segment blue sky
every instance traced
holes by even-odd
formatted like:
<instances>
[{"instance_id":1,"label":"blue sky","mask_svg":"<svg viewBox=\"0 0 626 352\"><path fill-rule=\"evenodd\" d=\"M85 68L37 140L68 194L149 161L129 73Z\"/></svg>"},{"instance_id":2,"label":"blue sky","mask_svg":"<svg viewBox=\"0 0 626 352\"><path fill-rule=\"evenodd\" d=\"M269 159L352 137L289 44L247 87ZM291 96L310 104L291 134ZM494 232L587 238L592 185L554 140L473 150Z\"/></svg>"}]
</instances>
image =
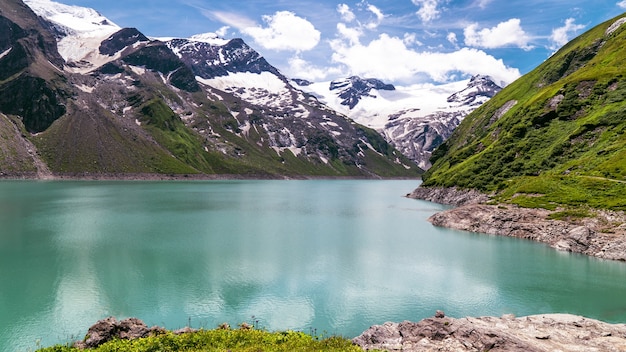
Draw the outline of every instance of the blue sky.
<instances>
[{"instance_id":1,"label":"blue sky","mask_svg":"<svg viewBox=\"0 0 626 352\"><path fill-rule=\"evenodd\" d=\"M189 37L194 34L214 32L227 39L240 37L289 77L321 81L354 75L379 78L391 83L407 85L428 82L447 82L478 74L488 74L500 81L508 83L537 66L562 45L587 30L626 11L626 0L585 1L571 0L364 0L357 1L305 0L262 0L240 1L192 0L55 0L66 4L92 7L121 27L136 27L148 36Z\"/></svg>"}]
</instances>

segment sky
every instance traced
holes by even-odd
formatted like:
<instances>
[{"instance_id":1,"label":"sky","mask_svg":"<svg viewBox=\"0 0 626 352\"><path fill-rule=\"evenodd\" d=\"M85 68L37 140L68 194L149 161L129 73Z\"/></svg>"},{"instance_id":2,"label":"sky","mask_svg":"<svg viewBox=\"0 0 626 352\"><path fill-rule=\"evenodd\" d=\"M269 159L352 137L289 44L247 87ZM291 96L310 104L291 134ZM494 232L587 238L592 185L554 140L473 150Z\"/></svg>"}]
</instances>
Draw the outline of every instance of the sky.
<instances>
[{"instance_id":1,"label":"sky","mask_svg":"<svg viewBox=\"0 0 626 352\"><path fill-rule=\"evenodd\" d=\"M251 0L247 1L201 0L55 0L62 3L93 8L120 26L137 28L147 36L187 38L195 34L213 32L226 39L242 38L289 78L299 78L319 82L356 75L366 78L378 78L388 83L403 85L452 82L478 74L490 75L499 83L508 84L537 66L570 40L599 24L626 12L626 0L359 0Z\"/></svg>"}]
</instances>

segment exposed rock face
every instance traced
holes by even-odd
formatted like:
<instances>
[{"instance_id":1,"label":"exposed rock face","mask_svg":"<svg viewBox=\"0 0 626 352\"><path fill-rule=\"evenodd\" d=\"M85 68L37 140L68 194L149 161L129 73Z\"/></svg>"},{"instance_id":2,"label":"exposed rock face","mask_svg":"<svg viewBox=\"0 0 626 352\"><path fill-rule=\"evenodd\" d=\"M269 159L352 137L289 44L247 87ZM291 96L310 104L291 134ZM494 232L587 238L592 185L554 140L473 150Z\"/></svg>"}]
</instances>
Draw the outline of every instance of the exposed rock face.
<instances>
[{"instance_id":1,"label":"exposed rock face","mask_svg":"<svg viewBox=\"0 0 626 352\"><path fill-rule=\"evenodd\" d=\"M366 350L377 349L392 351L418 351L422 352L437 351L489 351L493 352L502 351L546 352L551 351L626 351L626 324L610 324L578 316L562 314L539 315L516 318L512 316L469 318L458 319L446 317L439 311L435 318L428 318L418 322L387 323L371 327L352 341Z\"/></svg>"},{"instance_id":2,"label":"exposed rock face","mask_svg":"<svg viewBox=\"0 0 626 352\"><path fill-rule=\"evenodd\" d=\"M489 196L474 190L465 190L454 188L425 188L419 187L407 197L425 200L458 207L434 214L428 219L433 225L443 227L479 233L514 237L532 240L545 243L558 250L579 253L605 259L626 261L626 215L622 212L602 211L598 210L594 212L593 217L580 219L562 220L556 220L548 218L554 211L543 209L535 209L521 208L511 205L492 205L480 204L489 201Z\"/></svg>"},{"instance_id":3,"label":"exposed rock face","mask_svg":"<svg viewBox=\"0 0 626 352\"><path fill-rule=\"evenodd\" d=\"M129 318L118 322L114 317L108 317L97 322L89 328L84 340L75 343L75 347L83 349L88 348L94 348L114 339L125 339L129 340L146 337L156 335L167 332L164 328L154 327L149 328L144 322L136 318Z\"/></svg>"},{"instance_id":4,"label":"exposed rock face","mask_svg":"<svg viewBox=\"0 0 626 352\"><path fill-rule=\"evenodd\" d=\"M148 327L142 320L135 318L129 318L119 321L112 317L108 317L97 322L89 328L84 340L75 342L74 346L80 349L95 348L113 339L120 339L131 340L168 333L166 329L158 326ZM196 332L199 330L187 327L172 331L177 335Z\"/></svg>"},{"instance_id":5,"label":"exposed rock face","mask_svg":"<svg viewBox=\"0 0 626 352\"><path fill-rule=\"evenodd\" d=\"M406 197L430 201L441 204L457 206L482 203L489 201L489 196L485 194L475 190L452 188L419 187Z\"/></svg>"},{"instance_id":6,"label":"exposed rock face","mask_svg":"<svg viewBox=\"0 0 626 352\"><path fill-rule=\"evenodd\" d=\"M606 259L626 261L626 232L624 226L626 219L623 213L611 212L597 212L596 217L569 221L553 220L547 217L553 212L543 209L531 209L500 205L496 206L480 204L470 204L435 214L428 219L433 225L438 226L474 232L528 239L549 244L553 248L564 251L579 253Z\"/></svg>"}]
</instances>

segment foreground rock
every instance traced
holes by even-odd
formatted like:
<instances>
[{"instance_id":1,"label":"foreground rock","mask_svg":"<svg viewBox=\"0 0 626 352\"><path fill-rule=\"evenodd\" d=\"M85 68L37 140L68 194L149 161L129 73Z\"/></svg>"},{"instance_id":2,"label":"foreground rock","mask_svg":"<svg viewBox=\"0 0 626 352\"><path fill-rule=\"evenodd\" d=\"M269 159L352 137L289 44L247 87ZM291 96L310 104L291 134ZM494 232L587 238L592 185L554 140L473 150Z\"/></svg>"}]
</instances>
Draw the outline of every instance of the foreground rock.
<instances>
[{"instance_id":1,"label":"foreground rock","mask_svg":"<svg viewBox=\"0 0 626 352\"><path fill-rule=\"evenodd\" d=\"M410 197L427 200L445 204L460 205L459 207L434 214L428 219L433 225L443 227L479 233L514 237L532 240L545 243L558 250L584 254L600 258L622 261L626 261L626 216L623 212L601 211L595 211L593 217L562 220L555 220L548 218L554 211L543 209L522 208L512 205L492 205L480 204L488 199L486 195L473 191L461 191L454 189L418 189L408 196Z\"/></svg>"},{"instance_id":2,"label":"foreground rock","mask_svg":"<svg viewBox=\"0 0 626 352\"><path fill-rule=\"evenodd\" d=\"M95 348L109 341L116 339L123 339L130 340L163 334L168 331L160 326L148 327L142 320L135 318L130 318L119 321L112 317L108 317L97 322L89 328L87 333L83 341L77 341L74 346L81 349L91 348ZM195 330L188 328L184 328L173 332L176 334L194 332Z\"/></svg>"},{"instance_id":3,"label":"foreground rock","mask_svg":"<svg viewBox=\"0 0 626 352\"><path fill-rule=\"evenodd\" d=\"M446 317L439 311L437 316L417 322L388 323L371 327L352 341L366 350L379 349L390 351L426 352L433 351L447 352L458 351L517 351L521 352L584 351L626 351L626 324L610 324L578 316L563 314L549 314L516 318L512 316L496 317L464 318L458 319Z\"/></svg>"}]
</instances>

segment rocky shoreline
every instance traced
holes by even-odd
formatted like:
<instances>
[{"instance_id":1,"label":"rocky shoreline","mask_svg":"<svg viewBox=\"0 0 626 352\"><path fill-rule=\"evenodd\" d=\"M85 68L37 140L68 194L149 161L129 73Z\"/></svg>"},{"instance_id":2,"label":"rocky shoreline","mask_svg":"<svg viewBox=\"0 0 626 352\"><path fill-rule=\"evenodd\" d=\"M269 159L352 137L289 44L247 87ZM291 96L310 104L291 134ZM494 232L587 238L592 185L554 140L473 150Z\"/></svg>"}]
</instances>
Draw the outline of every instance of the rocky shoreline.
<instances>
[{"instance_id":1,"label":"rocky shoreline","mask_svg":"<svg viewBox=\"0 0 626 352\"><path fill-rule=\"evenodd\" d=\"M486 234L522 238L545 243L558 250L583 254L599 258L622 261L626 261L626 213L596 210L593 217L564 220L554 220L549 218L553 211L542 209L534 209L522 208L512 205L490 205L484 204L490 197L475 191L467 191L450 188L419 188L407 196L411 198L420 199L456 206L456 208L437 213L427 220L436 226Z\"/></svg>"},{"instance_id":2,"label":"rocky shoreline","mask_svg":"<svg viewBox=\"0 0 626 352\"><path fill-rule=\"evenodd\" d=\"M358 337L354 338L353 342L365 350L379 349L388 351L427 352L489 351L494 352L541 352L564 351L576 352L599 351L626 351L626 324L611 324L579 316L564 314L556 314L536 315L517 318L511 315L501 317L453 318L446 317L443 312L438 311L434 318L428 318L418 322L387 323L371 327Z\"/></svg>"},{"instance_id":3,"label":"rocky shoreline","mask_svg":"<svg viewBox=\"0 0 626 352\"><path fill-rule=\"evenodd\" d=\"M591 351L626 351L626 324L611 324L579 316L564 314L554 314L536 315L517 318L512 315L506 315L502 317L469 317L456 319L448 317L441 311L437 311L434 317L415 322L388 323L373 326L351 341L364 350L378 350L415 352L506 351L533 352L566 351L576 352ZM117 339L130 340L165 334L169 331L159 326L148 327L143 321L136 318L130 318L119 321L113 317L108 317L97 322L89 328L83 340L77 341L72 345L81 350L95 348L109 341ZM194 333L200 331L188 327L171 332L175 334ZM251 330L252 326L242 324L241 329ZM219 329L230 329L227 325Z\"/></svg>"}]
</instances>

